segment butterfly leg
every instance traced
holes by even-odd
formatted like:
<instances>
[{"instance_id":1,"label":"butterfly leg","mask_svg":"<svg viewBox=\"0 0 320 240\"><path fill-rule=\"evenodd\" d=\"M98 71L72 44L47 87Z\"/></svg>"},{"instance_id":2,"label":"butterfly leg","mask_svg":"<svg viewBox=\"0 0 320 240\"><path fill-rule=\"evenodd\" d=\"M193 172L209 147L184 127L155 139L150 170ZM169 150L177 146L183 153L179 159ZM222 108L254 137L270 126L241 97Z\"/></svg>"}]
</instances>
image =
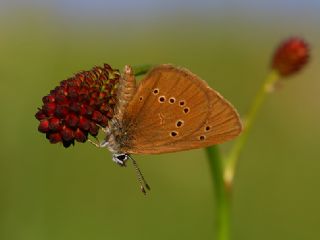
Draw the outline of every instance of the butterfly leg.
<instances>
[{"instance_id":1,"label":"butterfly leg","mask_svg":"<svg viewBox=\"0 0 320 240\"><path fill-rule=\"evenodd\" d=\"M97 138L95 138L97 142L93 141L90 139L88 139L88 143L89 142L95 146L95 147L99 148L103 148L108 146L108 142L103 140L101 143Z\"/></svg>"},{"instance_id":2,"label":"butterfly leg","mask_svg":"<svg viewBox=\"0 0 320 240\"><path fill-rule=\"evenodd\" d=\"M102 125L96 124L107 136L108 134L109 136L110 132L109 128L101 126Z\"/></svg>"},{"instance_id":3,"label":"butterfly leg","mask_svg":"<svg viewBox=\"0 0 320 240\"><path fill-rule=\"evenodd\" d=\"M104 139L101 143L97 137L94 137L96 141L96 142L89 139L88 140L90 143L99 148L103 148L108 146L108 142L105 140ZM108 127L104 127L98 124L95 124L107 135L105 136L109 136L110 134L110 129Z\"/></svg>"},{"instance_id":4,"label":"butterfly leg","mask_svg":"<svg viewBox=\"0 0 320 240\"><path fill-rule=\"evenodd\" d=\"M97 143L89 139L88 140L89 144L90 143L96 147L100 148L98 147L100 147L100 143Z\"/></svg>"}]
</instances>

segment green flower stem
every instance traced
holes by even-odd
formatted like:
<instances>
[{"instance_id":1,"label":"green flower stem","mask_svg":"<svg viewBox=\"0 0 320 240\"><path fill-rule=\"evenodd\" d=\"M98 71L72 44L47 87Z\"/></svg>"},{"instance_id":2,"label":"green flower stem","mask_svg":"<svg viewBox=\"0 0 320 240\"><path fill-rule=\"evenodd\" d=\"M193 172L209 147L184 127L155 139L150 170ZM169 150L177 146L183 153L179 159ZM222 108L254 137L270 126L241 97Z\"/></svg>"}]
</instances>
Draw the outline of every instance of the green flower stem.
<instances>
[{"instance_id":1,"label":"green flower stem","mask_svg":"<svg viewBox=\"0 0 320 240\"><path fill-rule=\"evenodd\" d=\"M241 135L237 138L235 143L228 156L225 163L224 180L226 185L231 187L233 183L234 174L237 164L240 153L247 140L248 135L253 123L256 118L258 111L260 108L268 93L272 91L274 86L275 82L279 80L280 78L279 74L275 71L271 71L266 78L264 83L258 92L255 98L246 118L245 117L244 129Z\"/></svg>"},{"instance_id":2,"label":"green flower stem","mask_svg":"<svg viewBox=\"0 0 320 240\"><path fill-rule=\"evenodd\" d=\"M154 65L149 64L145 64L143 65L138 65L132 66L133 70L135 76L138 76L146 74Z\"/></svg>"},{"instance_id":3,"label":"green flower stem","mask_svg":"<svg viewBox=\"0 0 320 240\"><path fill-rule=\"evenodd\" d=\"M216 202L217 219L216 230L217 237L214 239L221 240L230 240L230 199L226 188L224 183L223 172L223 164L221 156L219 151L218 146L206 147L206 151L210 168L213 183Z\"/></svg>"}]
</instances>

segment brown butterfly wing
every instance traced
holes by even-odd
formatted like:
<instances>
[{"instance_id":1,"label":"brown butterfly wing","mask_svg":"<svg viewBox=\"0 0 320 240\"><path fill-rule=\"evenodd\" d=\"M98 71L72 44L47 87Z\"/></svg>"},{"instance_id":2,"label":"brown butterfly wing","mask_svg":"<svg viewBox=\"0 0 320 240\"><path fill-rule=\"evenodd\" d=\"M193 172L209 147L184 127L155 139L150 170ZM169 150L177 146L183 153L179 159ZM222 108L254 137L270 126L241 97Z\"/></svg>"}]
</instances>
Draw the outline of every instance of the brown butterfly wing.
<instances>
[{"instance_id":1,"label":"brown butterfly wing","mask_svg":"<svg viewBox=\"0 0 320 240\"><path fill-rule=\"evenodd\" d=\"M147 76L141 81L133 98L130 102L124 114L123 120L124 130L129 137L127 141L120 143L122 151L127 153L152 154L178 151L204 147L224 142L233 138L241 132L241 124L238 114L231 104L224 99L220 94L210 88L205 82L195 75L185 69L177 68L170 65L160 65L149 72Z\"/></svg>"}]
</instances>

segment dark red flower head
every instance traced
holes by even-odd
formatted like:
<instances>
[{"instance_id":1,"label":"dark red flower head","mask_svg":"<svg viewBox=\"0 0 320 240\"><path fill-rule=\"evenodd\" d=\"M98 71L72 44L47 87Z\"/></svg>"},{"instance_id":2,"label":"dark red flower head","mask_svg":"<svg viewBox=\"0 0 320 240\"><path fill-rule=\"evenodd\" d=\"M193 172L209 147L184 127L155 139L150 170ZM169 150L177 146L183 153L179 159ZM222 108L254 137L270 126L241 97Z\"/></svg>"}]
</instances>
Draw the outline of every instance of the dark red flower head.
<instances>
[{"instance_id":1,"label":"dark red flower head","mask_svg":"<svg viewBox=\"0 0 320 240\"><path fill-rule=\"evenodd\" d=\"M95 67L89 71L85 71L78 73L74 76L66 80L61 81L59 86L58 86L42 99L43 105L34 116L40 121L38 129L41 132L46 134L46 138L52 143L62 142L65 147L69 147L75 140L79 142L84 142L88 139L88 134L95 136L98 134L99 128L96 124L106 127L108 123L108 120L112 118L116 99L116 91L120 76L119 71L111 68L107 63L102 67Z\"/></svg>"},{"instance_id":2,"label":"dark red flower head","mask_svg":"<svg viewBox=\"0 0 320 240\"><path fill-rule=\"evenodd\" d=\"M280 76L285 77L293 74L297 72L305 66L309 59L309 47L307 43L303 39L296 37L292 37L283 42L278 48L275 52L273 57L272 64L272 68L278 72Z\"/></svg>"}]
</instances>

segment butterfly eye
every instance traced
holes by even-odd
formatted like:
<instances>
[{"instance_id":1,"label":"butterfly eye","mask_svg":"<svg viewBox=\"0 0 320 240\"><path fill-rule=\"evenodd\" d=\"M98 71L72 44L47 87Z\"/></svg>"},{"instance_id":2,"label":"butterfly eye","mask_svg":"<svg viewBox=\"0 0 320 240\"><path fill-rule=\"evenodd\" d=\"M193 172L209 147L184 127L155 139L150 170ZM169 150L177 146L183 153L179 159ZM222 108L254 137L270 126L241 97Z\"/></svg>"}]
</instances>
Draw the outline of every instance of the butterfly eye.
<instances>
[{"instance_id":1,"label":"butterfly eye","mask_svg":"<svg viewBox=\"0 0 320 240\"><path fill-rule=\"evenodd\" d=\"M140 95L139 101L142 101L143 99L142 95L141 97Z\"/></svg>"},{"instance_id":2,"label":"butterfly eye","mask_svg":"<svg viewBox=\"0 0 320 240\"><path fill-rule=\"evenodd\" d=\"M173 97L172 96L169 100L169 103L173 104L174 102L175 104L176 99Z\"/></svg>"},{"instance_id":3,"label":"butterfly eye","mask_svg":"<svg viewBox=\"0 0 320 240\"><path fill-rule=\"evenodd\" d=\"M126 154L115 154L117 153L113 154L112 159L113 161L121 166L125 166L125 162L128 158L128 155Z\"/></svg>"},{"instance_id":4,"label":"butterfly eye","mask_svg":"<svg viewBox=\"0 0 320 240\"><path fill-rule=\"evenodd\" d=\"M183 126L184 122L182 120L178 120L176 123L176 126L179 127Z\"/></svg>"},{"instance_id":5,"label":"butterfly eye","mask_svg":"<svg viewBox=\"0 0 320 240\"><path fill-rule=\"evenodd\" d=\"M158 100L159 100L160 104L161 103L165 102L165 97L164 96L160 96Z\"/></svg>"},{"instance_id":6,"label":"butterfly eye","mask_svg":"<svg viewBox=\"0 0 320 240\"><path fill-rule=\"evenodd\" d=\"M118 155L117 158L118 160L122 161L127 160L127 156L124 154L120 154L122 155Z\"/></svg>"},{"instance_id":7,"label":"butterfly eye","mask_svg":"<svg viewBox=\"0 0 320 240\"><path fill-rule=\"evenodd\" d=\"M205 131L209 131L211 129L210 126L206 126L205 129Z\"/></svg>"},{"instance_id":8,"label":"butterfly eye","mask_svg":"<svg viewBox=\"0 0 320 240\"><path fill-rule=\"evenodd\" d=\"M157 88L156 87L153 91L153 94L156 95L159 93L159 89Z\"/></svg>"}]
</instances>

